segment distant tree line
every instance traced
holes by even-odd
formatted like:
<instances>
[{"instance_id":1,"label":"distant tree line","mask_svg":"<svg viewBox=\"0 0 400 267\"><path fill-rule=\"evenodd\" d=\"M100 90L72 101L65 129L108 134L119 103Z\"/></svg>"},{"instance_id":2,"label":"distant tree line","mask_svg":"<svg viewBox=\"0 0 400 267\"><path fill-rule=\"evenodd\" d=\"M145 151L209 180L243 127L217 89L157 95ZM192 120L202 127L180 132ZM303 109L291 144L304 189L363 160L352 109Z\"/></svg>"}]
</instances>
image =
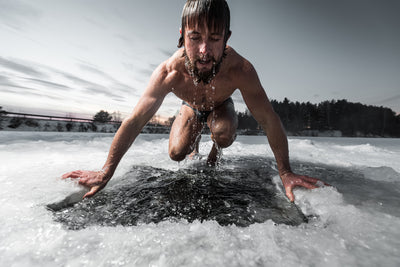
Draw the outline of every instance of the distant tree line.
<instances>
[{"instance_id":1,"label":"distant tree line","mask_svg":"<svg viewBox=\"0 0 400 267\"><path fill-rule=\"evenodd\" d=\"M396 115L391 109L383 107L370 106L359 103L353 103L346 100L337 100L325 101L318 104L293 102L286 98L281 102L272 99L271 103L275 111L280 117L285 129L292 134L298 134L305 130L330 131L336 130L341 131L343 136L371 136L394 137L400 137L400 115ZM238 128L255 130L259 129L259 126L250 113L247 111L242 113L238 113L239 124Z\"/></svg>"},{"instance_id":2,"label":"distant tree line","mask_svg":"<svg viewBox=\"0 0 400 267\"><path fill-rule=\"evenodd\" d=\"M275 111L280 117L286 131L293 135L302 135L307 131L340 131L343 136L351 136L400 137L400 115L396 115L391 109L383 107L370 106L359 103L353 103L346 100L337 100L325 101L318 104L293 102L286 98L281 102L271 99L271 103ZM114 122L113 131L117 130L120 125L120 113L111 114L102 110L94 115L92 123L77 123L69 122L65 125L66 131L98 131L97 126L93 123L107 123ZM258 134L262 133L262 129L247 109L245 112L238 112L238 128L242 134ZM0 107L0 130L6 127L17 129L23 123L30 127L38 127L39 125L37 121L33 119L15 117L11 119L7 125L2 125L2 122L6 116L7 112ZM150 121L147 125L146 132L167 133L175 118L171 117L161 125L159 120ZM64 127L61 123L57 123L57 131L64 131ZM102 126L101 132L105 132L110 130ZM50 128L48 122L44 127Z\"/></svg>"}]
</instances>

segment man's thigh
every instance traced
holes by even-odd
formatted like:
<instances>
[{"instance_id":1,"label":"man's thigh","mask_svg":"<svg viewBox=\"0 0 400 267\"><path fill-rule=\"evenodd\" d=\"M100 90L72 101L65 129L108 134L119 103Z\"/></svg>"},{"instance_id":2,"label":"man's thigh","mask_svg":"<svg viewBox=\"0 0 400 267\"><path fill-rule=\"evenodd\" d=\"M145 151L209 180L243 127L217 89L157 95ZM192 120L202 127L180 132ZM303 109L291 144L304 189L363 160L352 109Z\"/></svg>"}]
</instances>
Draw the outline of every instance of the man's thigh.
<instances>
[{"instance_id":1,"label":"man's thigh","mask_svg":"<svg viewBox=\"0 0 400 267\"><path fill-rule=\"evenodd\" d=\"M238 124L238 119L237 115L235 111L234 105L232 101L225 101L223 104L214 109L214 111L210 113L210 114L207 119L207 123L211 131L211 132L216 131L218 131L221 127L223 130L227 130L230 132L235 132L237 128Z\"/></svg>"},{"instance_id":2,"label":"man's thigh","mask_svg":"<svg viewBox=\"0 0 400 267\"><path fill-rule=\"evenodd\" d=\"M196 115L192 109L186 105L182 105L180 111L175 120L171 128L169 143L169 148L171 153L171 149L177 151L184 153L190 153L192 148L203 127L203 123L199 121Z\"/></svg>"}]
</instances>

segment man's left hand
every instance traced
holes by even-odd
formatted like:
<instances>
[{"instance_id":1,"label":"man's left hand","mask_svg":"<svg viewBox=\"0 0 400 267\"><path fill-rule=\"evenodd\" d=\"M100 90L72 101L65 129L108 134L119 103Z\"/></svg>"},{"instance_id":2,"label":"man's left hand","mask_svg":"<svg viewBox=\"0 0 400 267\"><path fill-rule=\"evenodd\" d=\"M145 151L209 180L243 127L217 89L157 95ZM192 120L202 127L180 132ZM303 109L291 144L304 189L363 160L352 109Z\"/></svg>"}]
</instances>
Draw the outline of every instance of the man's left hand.
<instances>
[{"instance_id":1,"label":"man's left hand","mask_svg":"<svg viewBox=\"0 0 400 267\"><path fill-rule=\"evenodd\" d=\"M280 176L284 187L286 192L286 196L288 197L291 202L294 202L294 195L292 191L294 187L304 187L309 189L313 189L318 188L319 183L329 186L329 184L325 183L322 181L318 179L311 177L302 175L298 175L291 172L289 172Z\"/></svg>"}]
</instances>

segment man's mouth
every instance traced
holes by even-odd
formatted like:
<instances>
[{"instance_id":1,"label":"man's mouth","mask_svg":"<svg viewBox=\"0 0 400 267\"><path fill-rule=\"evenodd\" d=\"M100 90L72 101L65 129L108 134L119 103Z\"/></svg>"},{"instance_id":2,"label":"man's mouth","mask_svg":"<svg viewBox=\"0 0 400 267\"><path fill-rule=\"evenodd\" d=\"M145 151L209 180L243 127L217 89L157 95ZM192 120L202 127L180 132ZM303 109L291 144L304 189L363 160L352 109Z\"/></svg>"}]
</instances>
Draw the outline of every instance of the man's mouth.
<instances>
[{"instance_id":1,"label":"man's mouth","mask_svg":"<svg viewBox=\"0 0 400 267\"><path fill-rule=\"evenodd\" d=\"M219 71L220 65L222 61L223 57L222 56L218 62L212 55L200 55L196 57L192 62L187 55L186 50L184 50L185 66L188 72L193 78L195 85L196 85L202 81L206 84L210 83L210 82L216 75Z\"/></svg>"},{"instance_id":2,"label":"man's mouth","mask_svg":"<svg viewBox=\"0 0 400 267\"><path fill-rule=\"evenodd\" d=\"M211 64L212 63L212 59L208 57L209 58L203 58L198 60L197 62L202 66L206 66Z\"/></svg>"},{"instance_id":3,"label":"man's mouth","mask_svg":"<svg viewBox=\"0 0 400 267\"><path fill-rule=\"evenodd\" d=\"M210 60L200 60L199 63L202 64L208 64L212 61Z\"/></svg>"}]
</instances>

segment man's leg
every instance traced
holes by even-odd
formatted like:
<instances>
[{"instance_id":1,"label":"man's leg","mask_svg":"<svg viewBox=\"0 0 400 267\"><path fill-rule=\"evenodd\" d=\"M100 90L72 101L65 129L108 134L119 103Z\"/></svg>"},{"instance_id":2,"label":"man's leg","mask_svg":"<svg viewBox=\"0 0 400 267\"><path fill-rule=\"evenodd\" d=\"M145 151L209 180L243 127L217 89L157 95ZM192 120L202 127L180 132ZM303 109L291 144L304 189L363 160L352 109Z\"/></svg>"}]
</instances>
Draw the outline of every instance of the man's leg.
<instances>
[{"instance_id":1,"label":"man's leg","mask_svg":"<svg viewBox=\"0 0 400 267\"><path fill-rule=\"evenodd\" d=\"M182 105L180 111L171 128L169 143L169 154L171 158L176 161L180 161L185 159L186 155L191 153L195 149L198 144L199 138L203 127L203 123L198 120L196 115L192 109L186 105Z\"/></svg>"},{"instance_id":2,"label":"man's leg","mask_svg":"<svg viewBox=\"0 0 400 267\"><path fill-rule=\"evenodd\" d=\"M195 143L193 147L194 147L193 151L190 153L189 158L190 159L200 159L201 157L199 155L199 144L201 140L201 135L200 133L196 139Z\"/></svg>"},{"instance_id":3,"label":"man's leg","mask_svg":"<svg viewBox=\"0 0 400 267\"><path fill-rule=\"evenodd\" d=\"M209 154L207 162L210 165L215 165L221 154L223 148L229 147L232 144L236 137L236 131L238 124L238 120L237 115L234 109L234 105L232 101L225 101L222 105L216 108L208 117L207 122L211 132L211 138L214 143L212 148Z\"/></svg>"}]
</instances>

